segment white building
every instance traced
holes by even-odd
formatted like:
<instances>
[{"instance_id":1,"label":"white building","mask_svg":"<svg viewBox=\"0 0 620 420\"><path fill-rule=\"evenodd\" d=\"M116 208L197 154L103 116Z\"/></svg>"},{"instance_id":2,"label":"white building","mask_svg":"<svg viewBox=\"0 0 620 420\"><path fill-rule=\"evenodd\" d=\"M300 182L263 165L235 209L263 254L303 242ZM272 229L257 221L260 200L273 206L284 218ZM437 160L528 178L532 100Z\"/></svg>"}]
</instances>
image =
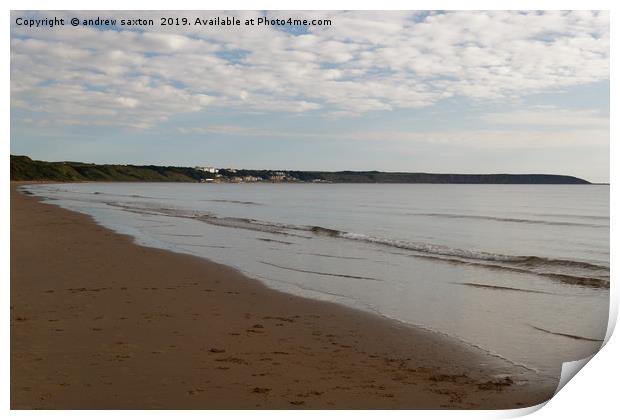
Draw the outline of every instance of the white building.
<instances>
[{"instance_id":1,"label":"white building","mask_svg":"<svg viewBox=\"0 0 620 420\"><path fill-rule=\"evenodd\" d=\"M213 167L202 167L198 166L194 168L196 169L204 172L216 174L220 171L217 168Z\"/></svg>"}]
</instances>

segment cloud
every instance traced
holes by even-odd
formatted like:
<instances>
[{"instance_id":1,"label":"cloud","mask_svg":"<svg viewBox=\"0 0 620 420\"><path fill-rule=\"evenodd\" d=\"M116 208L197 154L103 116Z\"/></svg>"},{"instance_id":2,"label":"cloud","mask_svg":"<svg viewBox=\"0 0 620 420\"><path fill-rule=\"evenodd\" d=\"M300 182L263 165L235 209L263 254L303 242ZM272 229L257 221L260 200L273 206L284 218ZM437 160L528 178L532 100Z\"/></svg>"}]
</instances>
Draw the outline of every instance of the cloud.
<instances>
[{"instance_id":1,"label":"cloud","mask_svg":"<svg viewBox=\"0 0 620 420\"><path fill-rule=\"evenodd\" d=\"M551 127L561 127L570 128L579 127L588 128L609 129L609 117L601 115L597 110L566 110L553 107L538 107L538 108L527 110L521 110L498 113L490 113L480 116L481 120L488 124L520 126L534 126L538 128Z\"/></svg>"},{"instance_id":2,"label":"cloud","mask_svg":"<svg viewBox=\"0 0 620 420\"><path fill-rule=\"evenodd\" d=\"M151 128L176 115L195 112L211 107L231 108L245 112L313 112L328 116L359 116L369 112L425 107L450 97L464 97L476 100L508 100L535 93L609 79L609 17L607 12L459 12L426 14L417 12L269 12L274 17L330 18L332 26L312 27L301 33L286 32L274 27L154 27L139 31L63 27L35 31L13 25L11 45L11 99L13 108L28 112L45 114L45 118L142 128ZM241 17L258 17L260 12L185 12L165 12L174 17L205 18L231 14ZM162 12L79 12L80 17L103 15L116 18L147 17L158 18ZM37 17L66 15L67 19L76 15L70 12L40 12ZM488 122L506 124L506 116L488 115ZM28 12L12 12L13 21ZM522 118L535 120L536 116L522 114Z\"/></svg>"},{"instance_id":3,"label":"cloud","mask_svg":"<svg viewBox=\"0 0 620 420\"><path fill-rule=\"evenodd\" d=\"M554 127L547 130L541 130L534 128L508 129L479 129L408 131L396 130L371 130L359 131L354 129L347 132L311 131L297 131L275 130L259 127L228 125L212 125L197 127L181 127L176 130L180 133L216 138L222 136L248 137L293 140L305 139L310 140L334 140L376 142L383 144L387 142L403 144L443 144L447 145L489 149L508 149L519 148L523 149L556 148L560 149L570 146L581 146L585 144L589 146L607 146L609 141L609 132L608 127L575 127L562 128Z\"/></svg>"}]
</instances>

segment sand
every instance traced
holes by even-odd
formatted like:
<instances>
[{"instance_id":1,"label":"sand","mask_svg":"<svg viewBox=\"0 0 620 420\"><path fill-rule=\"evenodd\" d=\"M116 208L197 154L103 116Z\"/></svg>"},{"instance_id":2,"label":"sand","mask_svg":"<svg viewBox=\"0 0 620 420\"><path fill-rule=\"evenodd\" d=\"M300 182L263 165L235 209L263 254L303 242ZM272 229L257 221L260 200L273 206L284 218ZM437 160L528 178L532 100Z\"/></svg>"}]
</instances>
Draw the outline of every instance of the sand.
<instances>
[{"instance_id":1,"label":"sand","mask_svg":"<svg viewBox=\"0 0 620 420\"><path fill-rule=\"evenodd\" d=\"M505 372L496 369L492 358L443 336L338 305L297 297L274 291L228 267L198 258L135 245L130 237L114 233L96 224L90 217L58 208L16 191L12 183L11 194L11 409L410 409L449 408L460 409L521 408L549 400L555 387L505 378Z\"/></svg>"}]
</instances>

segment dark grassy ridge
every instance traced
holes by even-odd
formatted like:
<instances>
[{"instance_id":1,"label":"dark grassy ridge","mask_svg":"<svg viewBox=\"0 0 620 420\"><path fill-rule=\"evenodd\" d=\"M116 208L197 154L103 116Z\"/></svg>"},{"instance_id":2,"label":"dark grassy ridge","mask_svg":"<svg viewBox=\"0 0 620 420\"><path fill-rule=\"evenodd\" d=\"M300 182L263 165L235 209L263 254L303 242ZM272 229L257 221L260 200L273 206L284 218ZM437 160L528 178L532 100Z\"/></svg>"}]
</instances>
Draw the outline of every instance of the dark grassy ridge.
<instances>
[{"instance_id":1,"label":"dark grassy ridge","mask_svg":"<svg viewBox=\"0 0 620 420\"><path fill-rule=\"evenodd\" d=\"M205 173L191 168L166 166L104 165L76 162L49 162L33 160L26 156L17 156L11 155L11 180L19 181L34 180L65 181L126 181L167 182L197 182L206 177Z\"/></svg>"},{"instance_id":2,"label":"dark grassy ridge","mask_svg":"<svg viewBox=\"0 0 620 420\"><path fill-rule=\"evenodd\" d=\"M11 180L18 181L44 180L49 181L119 181L166 182L198 182L202 179L215 176L192 168L168 166L106 165L76 162L49 162L33 160L26 156L11 155ZM532 174L445 174L364 171L359 172L349 171L332 172L314 171L284 171L289 179L307 182L318 181L340 183L433 183L456 184L591 184L587 181L576 177L560 175ZM234 177L254 176L267 180L277 172L272 170L219 170L224 180Z\"/></svg>"}]
</instances>

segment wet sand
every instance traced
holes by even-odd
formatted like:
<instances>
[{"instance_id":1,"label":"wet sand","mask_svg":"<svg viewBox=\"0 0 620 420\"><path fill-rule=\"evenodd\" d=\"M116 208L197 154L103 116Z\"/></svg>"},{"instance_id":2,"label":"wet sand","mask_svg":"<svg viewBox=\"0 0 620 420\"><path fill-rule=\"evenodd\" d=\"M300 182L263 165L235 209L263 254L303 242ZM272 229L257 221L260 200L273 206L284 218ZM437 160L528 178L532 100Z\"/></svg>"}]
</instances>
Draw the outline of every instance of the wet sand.
<instances>
[{"instance_id":1,"label":"wet sand","mask_svg":"<svg viewBox=\"0 0 620 420\"><path fill-rule=\"evenodd\" d=\"M96 224L90 217L53 206L16 191L13 183L11 189L11 409L339 409L520 408L537 404L551 398L555 385L520 382L495 367L498 361L442 336L338 305L301 298L274 291L228 267L203 259L135 245L130 237L114 233Z\"/></svg>"}]
</instances>

